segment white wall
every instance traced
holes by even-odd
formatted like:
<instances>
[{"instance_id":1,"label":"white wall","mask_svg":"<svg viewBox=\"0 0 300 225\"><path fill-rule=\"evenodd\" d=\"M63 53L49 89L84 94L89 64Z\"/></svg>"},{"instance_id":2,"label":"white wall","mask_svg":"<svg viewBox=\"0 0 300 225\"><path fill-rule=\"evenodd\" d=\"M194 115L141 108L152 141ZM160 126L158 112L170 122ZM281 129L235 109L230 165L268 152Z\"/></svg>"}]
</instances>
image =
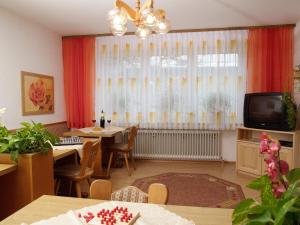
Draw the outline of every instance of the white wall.
<instances>
[{"instance_id":1,"label":"white wall","mask_svg":"<svg viewBox=\"0 0 300 225\"><path fill-rule=\"evenodd\" d=\"M11 129L20 127L19 123L23 121L33 121L45 123L50 123L63 121L66 119L63 89L62 41L61 36L37 24L35 24L5 10L0 7L0 108L6 107L7 111L3 118L3 121L7 128ZM54 76L55 102L55 114L32 116L22 116L20 71L25 71L39 73Z\"/></svg>"},{"instance_id":2,"label":"white wall","mask_svg":"<svg viewBox=\"0 0 300 225\"><path fill-rule=\"evenodd\" d=\"M223 131L221 137L221 144L223 160L231 162L234 161L236 161L236 131Z\"/></svg>"}]
</instances>

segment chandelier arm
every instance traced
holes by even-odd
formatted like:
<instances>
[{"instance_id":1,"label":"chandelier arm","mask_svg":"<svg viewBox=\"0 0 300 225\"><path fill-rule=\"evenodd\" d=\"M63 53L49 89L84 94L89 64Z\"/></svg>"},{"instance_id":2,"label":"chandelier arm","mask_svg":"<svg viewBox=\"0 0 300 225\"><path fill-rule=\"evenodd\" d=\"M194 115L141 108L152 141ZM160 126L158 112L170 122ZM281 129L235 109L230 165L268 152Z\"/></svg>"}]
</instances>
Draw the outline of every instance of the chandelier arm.
<instances>
[{"instance_id":1,"label":"chandelier arm","mask_svg":"<svg viewBox=\"0 0 300 225\"><path fill-rule=\"evenodd\" d=\"M140 7L141 3L140 5L140 0L136 0L136 10L137 12L140 11Z\"/></svg>"},{"instance_id":2,"label":"chandelier arm","mask_svg":"<svg viewBox=\"0 0 300 225\"><path fill-rule=\"evenodd\" d=\"M115 6L121 9L121 8L125 10L129 19L133 21L136 21L138 18L138 12L135 12L137 11L133 9L127 4L121 0L116 0L115 2Z\"/></svg>"},{"instance_id":3,"label":"chandelier arm","mask_svg":"<svg viewBox=\"0 0 300 225\"><path fill-rule=\"evenodd\" d=\"M141 13L144 9L149 8L153 8L153 0L147 0L142 6L140 10Z\"/></svg>"}]
</instances>

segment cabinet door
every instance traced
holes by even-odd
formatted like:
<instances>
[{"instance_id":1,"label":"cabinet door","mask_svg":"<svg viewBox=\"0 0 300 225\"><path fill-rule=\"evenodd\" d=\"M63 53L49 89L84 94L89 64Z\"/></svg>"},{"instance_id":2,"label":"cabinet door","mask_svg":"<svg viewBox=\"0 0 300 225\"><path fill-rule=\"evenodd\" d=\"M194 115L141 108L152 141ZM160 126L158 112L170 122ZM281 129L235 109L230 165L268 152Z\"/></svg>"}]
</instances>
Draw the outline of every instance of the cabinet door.
<instances>
[{"instance_id":1,"label":"cabinet door","mask_svg":"<svg viewBox=\"0 0 300 225\"><path fill-rule=\"evenodd\" d=\"M293 151L291 149L287 149L283 147L282 148L280 151L280 158L281 160L285 160L289 165L290 169L294 168L293 161L293 154L292 156Z\"/></svg>"},{"instance_id":2,"label":"cabinet door","mask_svg":"<svg viewBox=\"0 0 300 225\"><path fill-rule=\"evenodd\" d=\"M249 173L256 175L261 175L262 173L262 162L261 157L259 151L259 144L255 143L251 143L239 142L237 144L237 169L244 172Z\"/></svg>"}]
</instances>

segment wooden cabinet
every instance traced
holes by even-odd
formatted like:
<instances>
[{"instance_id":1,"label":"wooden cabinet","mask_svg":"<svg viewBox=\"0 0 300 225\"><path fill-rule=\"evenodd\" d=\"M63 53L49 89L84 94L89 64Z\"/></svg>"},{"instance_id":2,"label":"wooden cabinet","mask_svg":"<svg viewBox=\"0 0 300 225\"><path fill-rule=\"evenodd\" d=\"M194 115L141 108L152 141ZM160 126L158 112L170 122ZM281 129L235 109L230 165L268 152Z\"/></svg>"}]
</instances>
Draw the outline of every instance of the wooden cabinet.
<instances>
[{"instance_id":1,"label":"wooden cabinet","mask_svg":"<svg viewBox=\"0 0 300 225\"><path fill-rule=\"evenodd\" d=\"M285 141L286 146L282 145L280 152L280 159L287 161L290 167L291 168L300 167L299 141L299 131L292 131L288 132L282 131L276 131L248 128L242 127L237 129L237 158L236 169L238 173L246 174L252 176L260 176L264 174L266 170L266 165L264 161L263 155L260 154L260 136L263 131L273 138L278 140Z\"/></svg>"},{"instance_id":2,"label":"wooden cabinet","mask_svg":"<svg viewBox=\"0 0 300 225\"><path fill-rule=\"evenodd\" d=\"M17 169L13 172L0 177L0 182L1 186L0 191L0 199L1 205L6 206L0 209L0 220L1 220L43 195L54 195L54 183L53 160L53 152L51 149L47 154L41 153L36 153L20 154L18 160ZM0 163L11 164L15 164L10 159L10 154L2 153L0 155Z\"/></svg>"},{"instance_id":3,"label":"wooden cabinet","mask_svg":"<svg viewBox=\"0 0 300 225\"><path fill-rule=\"evenodd\" d=\"M239 142L237 147L238 151L237 160L237 166L240 171L256 175L260 175L262 170L261 165L262 167L261 161L261 157L259 153L259 151L257 151L258 145L256 144Z\"/></svg>"}]
</instances>

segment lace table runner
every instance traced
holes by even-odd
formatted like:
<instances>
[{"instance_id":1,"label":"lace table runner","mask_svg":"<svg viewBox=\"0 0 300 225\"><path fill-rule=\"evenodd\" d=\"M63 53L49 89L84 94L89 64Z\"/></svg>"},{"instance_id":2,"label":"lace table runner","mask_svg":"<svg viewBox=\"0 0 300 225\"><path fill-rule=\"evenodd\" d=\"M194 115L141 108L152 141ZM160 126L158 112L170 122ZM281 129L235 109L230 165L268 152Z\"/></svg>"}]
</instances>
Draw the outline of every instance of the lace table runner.
<instances>
[{"instance_id":1,"label":"lace table runner","mask_svg":"<svg viewBox=\"0 0 300 225\"><path fill-rule=\"evenodd\" d=\"M137 220L133 225L195 225L193 221L190 221L167 210L160 206L152 204L139 203L119 202L115 201L111 201L87 207L77 210L72 210L64 214L49 219L36 222L30 225L84 225L77 217L78 214L85 215L83 214L92 213L96 215L102 209L112 209L116 207L116 206L120 207L124 207L128 208L128 211L135 212L139 212L141 216Z\"/></svg>"}]
</instances>

